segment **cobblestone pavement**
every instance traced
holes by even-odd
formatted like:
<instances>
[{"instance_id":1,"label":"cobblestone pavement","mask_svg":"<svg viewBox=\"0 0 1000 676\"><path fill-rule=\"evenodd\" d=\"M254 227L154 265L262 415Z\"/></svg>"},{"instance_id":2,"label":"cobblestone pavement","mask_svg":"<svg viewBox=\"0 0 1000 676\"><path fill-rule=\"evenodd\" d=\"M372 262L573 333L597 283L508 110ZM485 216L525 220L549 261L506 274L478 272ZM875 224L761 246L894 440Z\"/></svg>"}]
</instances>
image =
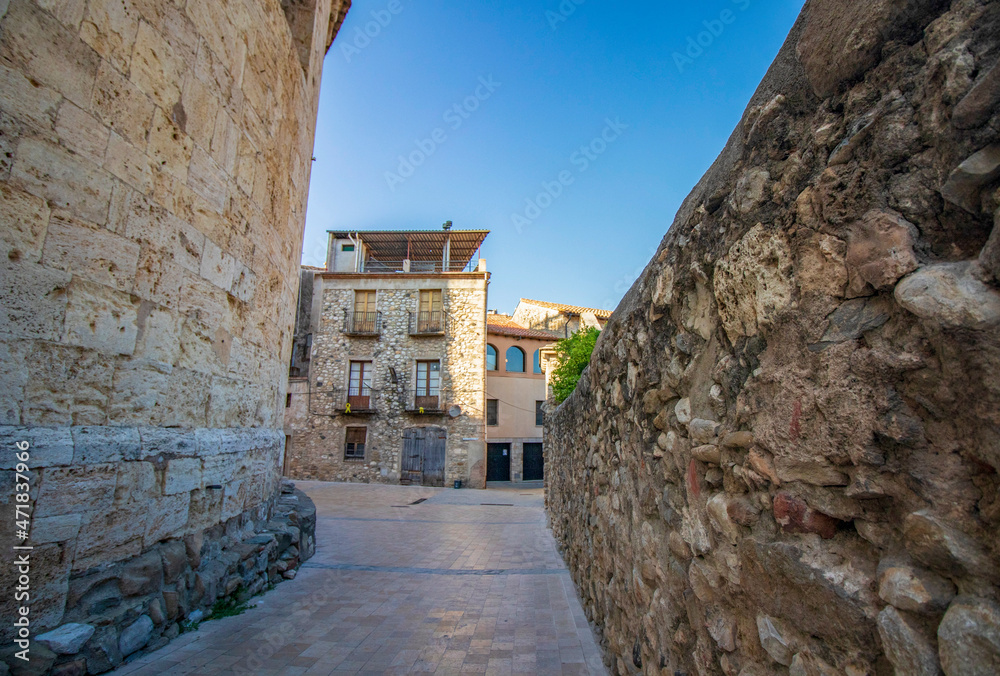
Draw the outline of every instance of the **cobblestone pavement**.
<instances>
[{"instance_id":1,"label":"cobblestone pavement","mask_svg":"<svg viewBox=\"0 0 1000 676\"><path fill-rule=\"evenodd\" d=\"M317 553L299 572L296 578L251 601L257 605L241 615L202 623L198 631L185 634L162 649L118 669L114 675L157 676L204 674L300 675L426 673L455 674L606 674L597 646L569 576L545 525L542 490L509 486L480 490L298 482L317 504Z\"/></svg>"}]
</instances>

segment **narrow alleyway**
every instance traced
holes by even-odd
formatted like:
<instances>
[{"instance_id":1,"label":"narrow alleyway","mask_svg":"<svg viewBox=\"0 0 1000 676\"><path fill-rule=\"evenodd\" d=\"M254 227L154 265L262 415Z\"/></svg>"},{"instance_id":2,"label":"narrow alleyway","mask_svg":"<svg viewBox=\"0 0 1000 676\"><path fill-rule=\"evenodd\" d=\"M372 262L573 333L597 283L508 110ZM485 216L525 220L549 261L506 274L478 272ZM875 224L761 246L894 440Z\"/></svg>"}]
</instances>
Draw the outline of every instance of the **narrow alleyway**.
<instances>
[{"instance_id":1,"label":"narrow alleyway","mask_svg":"<svg viewBox=\"0 0 1000 676\"><path fill-rule=\"evenodd\" d=\"M298 482L318 506L317 553L292 580L253 600L257 606L238 616L203 623L198 631L186 634L159 651L118 669L114 674L144 676L251 674L263 676L406 673L417 672L447 674L605 674L600 655L569 576L545 525L542 490L507 487L483 491L391 486Z\"/></svg>"}]
</instances>

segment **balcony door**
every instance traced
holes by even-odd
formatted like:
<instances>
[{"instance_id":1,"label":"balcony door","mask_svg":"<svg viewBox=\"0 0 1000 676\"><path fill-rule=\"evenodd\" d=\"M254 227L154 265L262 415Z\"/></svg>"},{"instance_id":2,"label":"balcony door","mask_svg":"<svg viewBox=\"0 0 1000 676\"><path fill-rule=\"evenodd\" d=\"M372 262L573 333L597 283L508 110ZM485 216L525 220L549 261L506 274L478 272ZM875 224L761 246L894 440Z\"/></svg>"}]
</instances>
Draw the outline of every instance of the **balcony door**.
<instances>
[{"instance_id":1,"label":"balcony door","mask_svg":"<svg viewBox=\"0 0 1000 676\"><path fill-rule=\"evenodd\" d=\"M376 291L372 290L359 290L355 292L354 312L352 326L352 331L356 333L375 333L376 329Z\"/></svg>"},{"instance_id":2,"label":"balcony door","mask_svg":"<svg viewBox=\"0 0 1000 676\"><path fill-rule=\"evenodd\" d=\"M436 360L432 361L417 361L417 368L415 404L417 408L430 409L438 409L440 405L440 362Z\"/></svg>"},{"instance_id":3,"label":"balcony door","mask_svg":"<svg viewBox=\"0 0 1000 676\"><path fill-rule=\"evenodd\" d=\"M371 393L373 366L371 361L351 361L350 368L348 403L354 410L366 410L371 408Z\"/></svg>"},{"instance_id":4,"label":"balcony door","mask_svg":"<svg viewBox=\"0 0 1000 676\"><path fill-rule=\"evenodd\" d=\"M419 300L417 329L419 333L428 333L439 332L443 330L442 304L442 294L441 290L421 290Z\"/></svg>"}]
</instances>

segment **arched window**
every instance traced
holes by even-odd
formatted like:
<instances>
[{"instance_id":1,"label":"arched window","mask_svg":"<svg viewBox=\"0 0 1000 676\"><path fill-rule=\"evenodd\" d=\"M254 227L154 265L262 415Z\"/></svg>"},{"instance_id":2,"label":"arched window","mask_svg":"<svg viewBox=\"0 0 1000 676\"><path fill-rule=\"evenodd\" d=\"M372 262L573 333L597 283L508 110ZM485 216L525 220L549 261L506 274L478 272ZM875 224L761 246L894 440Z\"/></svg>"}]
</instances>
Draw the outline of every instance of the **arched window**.
<instances>
[{"instance_id":1,"label":"arched window","mask_svg":"<svg viewBox=\"0 0 1000 676\"><path fill-rule=\"evenodd\" d=\"M486 353L486 369L489 371L496 371L498 367L498 353L496 347L488 343Z\"/></svg>"},{"instance_id":2,"label":"arched window","mask_svg":"<svg viewBox=\"0 0 1000 676\"><path fill-rule=\"evenodd\" d=\"M533 374L541 374L542 372L540 361L540 350L536 349L533 356Z\"/></svg>"},{"instance_id":3,"label":"arched window","mask_svg":"<svg viewBox=\"0 0 1000 676\"><path fill-rule=\"evenodd\" d=\"M525 368L525 354L519 347L513 346L506 351L506 372L524 372Z\"/></svg>"}]
</instances>

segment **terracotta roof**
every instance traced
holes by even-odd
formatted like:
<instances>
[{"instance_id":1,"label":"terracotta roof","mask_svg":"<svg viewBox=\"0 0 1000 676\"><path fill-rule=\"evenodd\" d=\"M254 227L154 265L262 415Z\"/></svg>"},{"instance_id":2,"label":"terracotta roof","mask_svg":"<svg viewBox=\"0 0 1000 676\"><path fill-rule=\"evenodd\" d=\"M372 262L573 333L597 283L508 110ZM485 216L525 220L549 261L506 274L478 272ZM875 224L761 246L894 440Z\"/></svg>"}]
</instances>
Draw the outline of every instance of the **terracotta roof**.
<instances>
[{"instance_id":1,"label":"terracotta roof","mask_svg":"<svg viewBox=\"0 0 1000 676\"><path fill-rule=\"evenodd\" d=\"M532 304L539 306L556 310L565 313L574 314L593 313L597 318L606 319L611 317L614 311L593 308L555 303L521 298L521 302Z\"/></svg>"},{"instance_id":2,"label":"terracotta roof","mask_svg":"<svg viewBox=\"0 0 1000 676\"><path fill-rule=\"evenodd\" d=\"M487 333L490 334L521 338L530 338L550 341L554 341L562 339L562 335L556 333L526 328L515 325L491 325L487 325Z\"/></svg>"},{"instance_id":3,"label":"terracotta roof","mask_svg":"<svg viewBox=\"0 0 1000 676\"><path fill-rule=\"evenodd\" d=\"M327 268L305 265L301 265L301 269L303 270L314 271L325 271L326 269Z\"/></svg>"},{"instance_id":4,"label":"terracotta roof","mask_svg":"<svg viewBox=\"0 0 1000 676\"><path fill-rule=\"evenodd\" d=\"M487 330L490 334L524 338L533 338L545 340L557 340L563 338L560 334L552 332L527 328L513 321L512 316L503 314L495 314L491 313L487 315Z\"/></svg>"}]
</instances>

